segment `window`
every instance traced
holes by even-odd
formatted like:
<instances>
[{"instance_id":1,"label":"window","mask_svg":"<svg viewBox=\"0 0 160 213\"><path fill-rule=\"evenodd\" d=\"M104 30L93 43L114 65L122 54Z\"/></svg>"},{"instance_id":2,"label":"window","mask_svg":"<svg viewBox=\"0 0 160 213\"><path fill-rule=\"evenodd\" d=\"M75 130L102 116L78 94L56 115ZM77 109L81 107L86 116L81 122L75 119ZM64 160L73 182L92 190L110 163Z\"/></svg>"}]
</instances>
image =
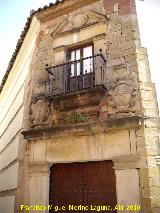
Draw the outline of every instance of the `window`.
<instances>
[{"instance_id":1,"label":"window","mask_svg":"<svg viewBox=\"0 0 160 213\"><path fill-rule=\"evenodd\" d=\"M88 45L83 46L68 50L68 60L67 77L67 89L68 91L72 91L86 88L91 87L92 87L94 83L93 66L94 61L93 60L93 46L92 44L88 44Z\"/></svg>"},{"instance_id":2,"label":"window","mask_svg":"<svg viewBox=\"0 0 160 213\"><path fill-rule=\"evenodd\" d=\"M77 76L93 72L93 58L91 58L93 55L93 45L89 44L91 45L87 45L73 49L69 50L68 57L69 61L74 62L71 65L71 77L73 76Z\"/></svg>"}]
</instances>

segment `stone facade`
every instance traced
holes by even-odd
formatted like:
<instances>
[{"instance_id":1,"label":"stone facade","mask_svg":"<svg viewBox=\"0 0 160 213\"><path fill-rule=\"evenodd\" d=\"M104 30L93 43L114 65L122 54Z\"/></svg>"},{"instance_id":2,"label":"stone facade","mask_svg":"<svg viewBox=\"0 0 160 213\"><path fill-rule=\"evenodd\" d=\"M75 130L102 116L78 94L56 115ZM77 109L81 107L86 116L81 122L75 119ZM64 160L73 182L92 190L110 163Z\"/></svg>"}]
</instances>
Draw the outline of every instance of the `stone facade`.
<instances>
[{"instance_id":1,"label":"stone facade","mask_svg":"<svg viewBox=\"0 0 160 213\"><path fill-rule=\"evenodd\" d=\"M127 205L140 205L142 209L136 212L155 213L160 212L160 171L158 163L160 146L158 133L159 129L159 115L154 84L151 81L146 50L141 46L134 0L67 0L51 8L35 13L34 18L37 22L36 35L32 49L32 56L25 84L23 120L23 132L24 138L19 146L19 157L18 184L15 193L15 212L18 212L21 204L30 205L49 205L49 191L50 165L57 163L64 163L113 160L116 177L117 203ZM95 69L95 77L96 87L74 92L67 94L58 93L54 96L50 90L49 75L45 66L49 67L66 63L68 49L88 43L92 43L94 48L94 54L99 54L100 48L105 61L105 73L103 87L100 82L99 68ZM63 91L62 69L55 78L54 91ZM29 40L30 36L28 31L27 35Z\"/></svg>"}]
</instances>

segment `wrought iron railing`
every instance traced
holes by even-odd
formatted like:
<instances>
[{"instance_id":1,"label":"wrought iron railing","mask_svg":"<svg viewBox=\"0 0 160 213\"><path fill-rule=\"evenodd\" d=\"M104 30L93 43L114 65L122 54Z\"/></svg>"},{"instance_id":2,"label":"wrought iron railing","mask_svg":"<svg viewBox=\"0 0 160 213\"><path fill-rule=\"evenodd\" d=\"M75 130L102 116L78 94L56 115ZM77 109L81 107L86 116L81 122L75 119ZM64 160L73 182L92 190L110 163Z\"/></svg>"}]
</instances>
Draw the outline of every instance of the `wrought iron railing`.
<instances>
[{"instance_id":1,"label":"wrought iron railing","mask_svg":"<svg viewBox=\"0 0 160 213\"><path fill-rule=\"evenodd\" d=\"M88 57L78 60L72 61L62 64L57 65L52 67L49 67L46 63L46 70L49 74L49 78L45 83L45 90L50 92L53 95L67 93L84 89L94 87L98 85L103 85L106 81L106 61L103 55L102 56L102 52L100 49L100 53L96 55Z\"/></svg>"}]
</instances>

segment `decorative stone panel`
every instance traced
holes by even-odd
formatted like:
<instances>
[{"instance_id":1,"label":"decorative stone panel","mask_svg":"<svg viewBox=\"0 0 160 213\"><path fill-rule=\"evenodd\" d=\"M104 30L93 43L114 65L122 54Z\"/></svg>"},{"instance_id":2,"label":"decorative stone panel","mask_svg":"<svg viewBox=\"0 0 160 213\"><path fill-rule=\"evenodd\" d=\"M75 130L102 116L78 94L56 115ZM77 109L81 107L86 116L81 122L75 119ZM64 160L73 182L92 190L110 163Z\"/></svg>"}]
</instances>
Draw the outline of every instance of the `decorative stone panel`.
<instances>
[{"instance_id":1,"label":"decorative stone panel","mask_svg":"<svg viewBox=\"0 0 160 213\"><path fill-rule=\"evenodd\" d=\"M41 96L36 96L38 97L33 98L30 105L29 113L30 117L31 127L39 126L40 125L44 125L47 121L49 117L51 108L50 109L51 104L49 100L45 97Z\"/></svg>"},{"instance_id":2,"label":"decorative stone panel","mask_svg":"<svg viewBox=\"0 0 160 213\"><path fill-rule=\"evenodd\" d=\"M114 110L111 114L115 112L135 112L139 110L138 101L138 86L137 81L135 76L131 74L129 65L124 64L119 64L121 65L112 66L110 69L109 67L107 84L108 94L108 100L109 104Z\"/></svg>"},{"instance_id":3,"label":"decorative stone panel","mask_svg":"<svg viewBox=\"0 0 160 213\"><path fill-rule=\"evenodd\" d=\"M103 7L102 3L98 2L88 6L87 7L78 9L67 15L65 15L59 19L57 20L57 24L55 25L54 23L48 26L50 26L49 28L51 28L51 26L54 26L51 30L49 30L51 33L51 37L54 38L58 36L64 35L66 33L70 33L81 29L91 25L99 23L104 22L104 23L108 21L108 17L104 14Z\"/></svg>"}]
</instances>

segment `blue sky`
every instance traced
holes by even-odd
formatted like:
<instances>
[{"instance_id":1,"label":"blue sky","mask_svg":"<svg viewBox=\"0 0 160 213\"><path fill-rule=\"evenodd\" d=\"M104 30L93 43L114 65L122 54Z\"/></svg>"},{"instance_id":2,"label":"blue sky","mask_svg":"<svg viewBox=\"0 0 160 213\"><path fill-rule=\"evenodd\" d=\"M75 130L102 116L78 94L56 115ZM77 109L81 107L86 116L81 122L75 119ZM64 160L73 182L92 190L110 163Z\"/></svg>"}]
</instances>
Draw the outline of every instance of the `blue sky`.
<instances>
[{"instance_id":1,"label":"blue sky","mask_svg":"<svg viewBox=\"0 0 160 213\"><path fill-rule=\"evenodd\" d=\"M7 68L9 61L16 46L17 41L25 24L26 20L30 13L31 9L37 9L38 7L42 7L47 4L55 1L47 0L0 0L0 82ZM160 104L160 58L159 54L160 50L160 29L159 25L160 17L160 0L145 0L143 1L137 0L137 9L139 21L140 29L142 44L143 46L148 48L149 59L153 82L156 83L159 102L159 106Z\"/></svg>"},{"instance_id":2,"label":"blue sky","mask_svg":"<svg viewBox=\"0 0 160 213\"><path fill-rule=\"evenodd\" d=\"M37 9L37 8L45 5L55 1L45 0L0 0L0 82L7 68L10 59L15 49L17 41L23 29L28 16L30 15L30 11L33 9Z\"/></svg>"}]
</instances>

